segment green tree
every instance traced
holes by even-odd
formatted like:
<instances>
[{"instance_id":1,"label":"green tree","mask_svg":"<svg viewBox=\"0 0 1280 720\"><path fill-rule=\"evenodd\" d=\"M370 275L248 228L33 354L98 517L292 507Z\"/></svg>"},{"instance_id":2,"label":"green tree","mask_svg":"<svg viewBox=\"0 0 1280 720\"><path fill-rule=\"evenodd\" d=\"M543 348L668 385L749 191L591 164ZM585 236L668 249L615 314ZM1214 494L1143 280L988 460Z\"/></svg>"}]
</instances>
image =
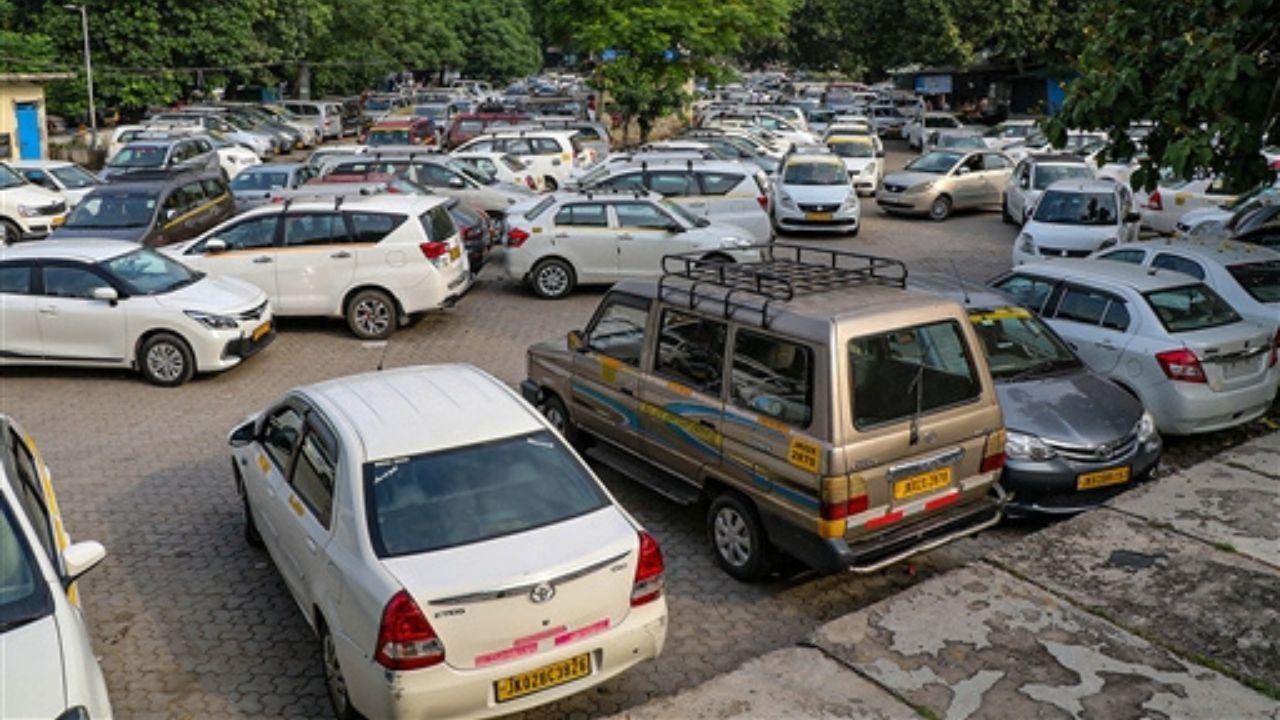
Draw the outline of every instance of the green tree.
<instances>
[{"instance_id":1,"label":"green tree","mask_svg":"<svg viewBox=\"0 0 1280 720\"><path fill-rule=\"evenodd\" d=\"M1184 0L1175 4L1154 0L1124 0L1119 3L1096 1L1089 6L1083 28L1085 46L1079 60L1079 77L1069 86L1063 110L1047 124L1051 139L1061 144L1068 128L1103 129L1109 133L1108 156L1127 159L1137 151L1125 130L1142 120L1155 124L1145 139L1145 155L1133 176L1134 187L1154 187L1162 167L1185 179L1205 171L1224 176L1233 189L1242 190L1274 177L1259 153L1264 144L1280 144L1280 22L1280 0Z\"/></svg>"},{"instance_id":2,"label":"green tree","mask_svg":"<svg viewBox=\"0 0 1280 720\"><path fill-rule=\"evenodd\" d=\"M534 35L531 16L525 0L469 0L451 4L450 24L461 45L461 71L465 76L495 81L505 81L534 72L541 66L541 49Z\"/></svg>"}]
</instances>

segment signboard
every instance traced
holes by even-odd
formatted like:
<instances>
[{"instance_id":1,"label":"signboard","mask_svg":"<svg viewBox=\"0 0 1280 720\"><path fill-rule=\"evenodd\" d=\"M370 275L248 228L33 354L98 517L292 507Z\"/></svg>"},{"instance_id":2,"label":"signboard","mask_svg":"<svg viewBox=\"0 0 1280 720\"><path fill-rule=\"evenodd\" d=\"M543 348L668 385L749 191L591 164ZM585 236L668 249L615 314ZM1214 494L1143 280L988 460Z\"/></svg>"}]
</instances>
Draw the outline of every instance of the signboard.
<instances>
[{"instance_id":1,"label":"signboard","mask_svg":"<svg viewBox=\"0 0 1280 720\"><path fill-rule=\"evenodd\" d=\"M941 75L918 75L915 79L915 91L920 94L930 95L949 94L953 92L952 85L952 76L949 74Z\"/></svg>"}]
</instances>

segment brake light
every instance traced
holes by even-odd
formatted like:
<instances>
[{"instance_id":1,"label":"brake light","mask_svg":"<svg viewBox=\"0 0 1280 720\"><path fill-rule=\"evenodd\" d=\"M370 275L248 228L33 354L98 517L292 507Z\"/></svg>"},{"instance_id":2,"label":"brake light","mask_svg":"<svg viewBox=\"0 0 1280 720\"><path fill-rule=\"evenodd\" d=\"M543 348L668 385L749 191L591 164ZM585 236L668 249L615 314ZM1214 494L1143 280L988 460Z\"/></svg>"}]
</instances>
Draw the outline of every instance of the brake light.
<instances>
[{"instance_id":1,"label":"brake light","mask_svg":"<svg viewBox=\"0 0 1280 720\"><path fill-rule=\"evenodd\" d=\"M639 531L639 551L631 599L631 606L636 607L652 602L660 597L663 589L664 561L659 545L653 537L646 532Z\"/></svg>"},{"instance_id":2,"label":"brake light","mask_svg":"<svg viewBox=\"0 0 1280 720\"><path fill-rule=\"evenodd\" d=\"M536 183L534 179L530 174L525 177L525 183L528 188L537 191Z\"/></svg>"},{"instance_id":3,"label":"brake light","mask_svg":"<svg viewBox=\"0 0 1280 720\"><path fill-rule=\"evenodd\" d=\"M1005 447L1007 439L1006 431L1002 428L988 436L984 448L984 453L980 465L980 472L984 473L1002 470L1006 463Z\"/></svg>"},{"instance_id":4,"label":"brake light","mask_svg":"<svg viewBox=\"0 0 1280 720\"><path fill-rule=\"evenodd\" d=\"M769 208L769 197L765 195L761 195L757 197L758 204L767 212Z\"/></svg>"},{"instance_id":5,"label":"brake light","mask_svg":"<svg viewBox=\"0 0 1280 720\"><path fill-rule=\"evenodd\" d=\"M1162 199L1159 190L1154 190L1149 196L1147 202L1147 207L1152 210L1160 211L1163 209L1162 204Z\"/></svg>"},{"instance_id":6,"label":"brake light","mask_svg":"<svg viewBox=\"0 0 1280 720\"><path fill-rule=\"evenodd\" d=\"M527 231L517 227L513 227L509 229L507 236L508 240L508 247L515 248L519 248L529 239L530 235Z\"/></svg>"},{"instance_id":7,"label":"brake light","mask_svg":"<svg viewBox=\"0 0 1280 720\"><path fill-rule=\"evenodd\" d=\"M1185 348L1158 353L1154 356L1169 380L1193 383L1203 383L1207 382L1201 363L1195 353L1188 349Z\"/></svg>"},{"instance_id":8,"label":"brake light","mask_svg":"<svg viewBox=\"0 0 1280 720\"><path fill-rule=\"evenodd\" d=\"M851 516L859 514L867 510L869 506L869 499L867 495L863 494L838 502L822 505L821 510L822 519L830 521L841 520Z\"/></svg>"},{"instance_id":9,"label":"brake light","mask_svg":"<svg viewBox=\"0 0 1280 720\"><path fill-rule=\"evenodd\" d=\"M425 668L441 663L445 657L444 647L428 620L411 596L403 589L392 597L384 609L379 629L374 660L390 670L411 670Z\"/></svg>"},{"instance_id":10,"label":"brake light","mask_svg":"<svg viewBox=\"0 0 1280 720\"><path fill-rule=\"evenodd\" d=\"M464 239L469 240L476 240L480 238L481 234L481 230L479 225L475 225L464 228L462 232Z\"/></svg>"},{"instance_id":11,"label":"brake light","mask_svg":"<svg viewBox=\"0 0 1280 720\"><path fill-rule=\"evenodd\" d=\"M448 244L443 242L434 241L430 242L422 243L419 246L422 253L429 260L435 260L445 255L448 251Z\"/></svg>"}]
</instances>

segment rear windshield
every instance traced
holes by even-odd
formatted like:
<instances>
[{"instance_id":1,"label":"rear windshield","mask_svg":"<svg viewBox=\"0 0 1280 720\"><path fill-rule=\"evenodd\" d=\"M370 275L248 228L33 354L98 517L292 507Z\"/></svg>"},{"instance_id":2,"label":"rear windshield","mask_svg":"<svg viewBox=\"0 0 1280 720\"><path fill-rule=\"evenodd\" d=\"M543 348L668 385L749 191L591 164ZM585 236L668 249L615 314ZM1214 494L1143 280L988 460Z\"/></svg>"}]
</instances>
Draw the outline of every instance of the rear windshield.
<instances>
[{"instance_id":1,"label":"rear windshield","mask_svg":"<svg viewBox=\"0 0 1280 720\"><path fill-rule=\"evenodd\" d=\"M1065 179L1092 178L1094 174L1088 165L1080 164L1041 165L1036 168L1034 183L1034 189L1043 190L1056 181Z\"/></svg>"},{"instance_id":2,"label":"rear windshield","mask_svg":"<svg viewBox=\"0 0 1280 720\"><path fill-rule=\"evenodd\" d=\"M389 557L438 550L518 533L574 518L605 507L609 501L584 468L550 432L541 432L412 457L379 461L365 465L365 488L370 536L378 557Z\"/></svg>"},{"instance_id":3,"label":"rear windshield","mask_svg":"<svg viewBox=\"0 0 1280 720\"><path fill-rule=\"evenodd\" d=\"M279 187L286 187L289 182L289 175L285 172L240 172L230 184L231 190L267 190Z\"/></svg>"},{"instance_id":4,"label":"rear windshield","mask_svg":"<svg viewBox=\"0 0 1280 720\"><path fill-rule=\"evenodd\" d=\"M1167 331L1173 333L1193 331L1230 324L1239 321L1241 317L1219 296L1204 284L1197 284L1146 293L1145 298Z\"/></svg>"},{"instance_id":5,"label":"rear windshield","mask_svg":"<svg viewBox=\"0 0 1280 720\"><path fill-rule=\"evenodd\" d=\"M119 151L107 164L111 167L159 167L165 162L167 155L167 147L150 145L129 145Z\"/></svg>"},{"instance_id":6,"label":"rear windshield","mask_svg":"<svg viewBox=\"0 0 1280 720\"><path fill-rule=\"evenodd\" d=\"M948 320L855 339L849 342L849 360L853 375L853 407L855 428L864 429L898 421L974 400L980 395L981 387L960 327L954 320Z\"/></svg>"},{"instance_id":7,"label":"rear windshield","mask_svg":"<svg viewBox=\"0 0 1280 720\"><path fill-rule=\"evenodd\" d=\"M1264 303L1280 303L1280 259L1263 262L1228 266L1228 271L1232 276L1249 295L1259 302Z\"/></svg>"},{"instance_id":8,"label":"rear windshield","mask_svg":"<svg viewBox=\"0 0 1280 720\"><path fill-rule=\"evenodd\" d=\"M420 215L420 222L429 239L436 242L443 242L448 240L456 231L454 223L445 205L439 205Z\"/></svg>"},{"instance_id":9,"label":"rear windshield","mask_svg":"<svg viewBox=\"0 0 1280 720\"><path fill-rule=\"evenodd\" d=\"M549 195L531 208L524 214L524 218L531 221L536 219L555 203L555 198Z\"/></svg>"}]
</instances>

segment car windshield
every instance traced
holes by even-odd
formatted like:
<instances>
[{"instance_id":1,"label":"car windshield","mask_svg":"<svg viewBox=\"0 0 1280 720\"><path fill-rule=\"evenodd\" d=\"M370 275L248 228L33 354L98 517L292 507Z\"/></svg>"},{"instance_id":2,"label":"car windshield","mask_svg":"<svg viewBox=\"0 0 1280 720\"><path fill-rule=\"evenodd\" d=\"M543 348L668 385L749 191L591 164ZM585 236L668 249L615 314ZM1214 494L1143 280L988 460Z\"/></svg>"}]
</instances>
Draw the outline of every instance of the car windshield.
<instances>
[{"instance_id":1,"label":"car windshield","mask_svg":"<svg viewBox=\"0 0 1280 720\"><path fill-rule=\"evenodd\" d=\"M140 168L160 167L164 164L167 153L167 147L154 145L129 145L119 151L108 163L109 167Z\"/></svg>"},{"instance_id":2,"label":"car windshield","mask_svg":"<svg viewBox=\"0 0 1280 720\"><path fill-rule=\"evenodd\" d=\"M852 339L847 347L853 378L853 409L855 426L860 429L883 425L974 400L981 394L981 384L970 358L964 335L956 321L949 320Z\"/></svg>"},{"instance_id":3,"label":"car windshield","mask_svg":"<svg viewBox=\"0 0 1280 720\"><path fill-rule=\"evenodd\" d=\"M81 189L99 184L98 178L77 165L68 165L51 168L50 171L66 189Z\"/></svg>"},{"instance_id":4,"label":"car windshield","mask_svg":"<svg viewBox=\"0 0 1280 720\"><path fill-rule=\"evenodd\" d=\"M364 107L369 110L379 111L388 109L392 106L390 100L378 99L368 99L365 104Z\"/></svg>"},{"instance_id":5,"label":"car windshield","mask_svg":"<svg viewBox=\"0 0 1280 720\"><path fill-rule=\"evenodd\" d=\"M155 295L170 292L194 283L205 276L149 248L142 248L102 262L98 265L122 283L132 295Z\"/></svg>"},{"instance_id":6,"label":"car windshield","mask_svg":"<svg viewBox=\"0 0 1280 720\"><path fill-rule=\"evenodd\" d=\"M1100 193L1081 192L1047 191L1037 206L1033 218L1038 222L1057 224L1095 226L1113 225L1117 223L1117 211L1115 194L1111 192Z\"/></svg>"},{"instance_id":7,"label":"car windshield","mask_svg":"<svg viewBox=\"0 0 1280 720\"><path fill-rule=\"evenodd\" d=\"M65 224L66 228L113 229L144 227L151 223L157 203L157 195L137 193L130 194L106 193L99 195L91 195L77 205L68 217Z\"/></svg>"},{"instance_id":8,"label":"car windshield","mask_svg":"<svg viewBox=\"0 0 1280 720\"><path fill-rule=\"evenodd\" d=\"M831 143L830 147L833 153L838 156L844 158L869 158L874 157L874 148L872 143L868 137L866 140L843 140Z\"/></svg>"},{"instance_id":9,"label":"car windshield","mask_svg":"<svg viewBox=\"0 0 1280 720\"><path fill-rule=\"evenodd\" d=\"M10 630L50 614L53 610L52 600L33 556L29 545L21 535L14 517L6 500L0 495L0 636Z\"/></svg>"},{"instance_id":10,"label":"car windshield","mask_svg":"<svg viewBox=\"0 0 1280 720\"><path fill-rule=\"evenodd\" d=\"M408 130L374 129L370 133L367 143L369 145L401 145L410 144L410 134Z\"/></svg>"},{"instance_id":11,"label":"car windshield","mask_svg":"<svg viewBox=\"0 0 1280 720\"><path fill-rule=\"evenodd\" d=\"M1240 318L1229 304L1203 283L1150 292L1145 295L1147 301L1167 331L1173 333L1194 331L1238 322Z\"/></svg>"},{"instance_id":12,"label":"car windshield","mask_svg":"<svg viewBox=\"0 0 1280 720\"><path fill-rule=\"evenodd\" d=\"M1033 314L1023 308L1008 307L970 313L970 320L983 347L993 376L999 379L1023 378L1060 370L1080 367L1081 363L1060 340Z\"/></svg>"},{"instance_id":13,"label":"car windshield","mask_svg":"<svg viewBox=\"0 0 1280 720\"><path fill-rule=\"evenodd\" d=\"M230 184L231 190L267 190L279 187L287 187L289 180L289 175L285 172L240 172Z\"/></svg>"},{"instance_id":14,"label":"car windshield","mask_svg":"<svg viewBox=\"0 0 1280 720\"><path fill-rule=\"evenodd\" d=\"M583 466L565 447L560 439L548 431L538 431L530 434L415 456L383 460L365 464L365 491L370 535L377 555L384 558L432 551L475 543L562 522L606 507L609 501Z\"/></svg>"},{"instance_id":15,"label":"car windshield","mask_svg":"<svg viewBox=\"0 0 1280 720\"><path fill-rule=\"evenodd\" d=\"M912 161L905 166L906 171L940 174L947 174L965 156L961 153L951 152L938 152L934 151L924 155Z\"/></svg>"},{"instance_id":16,"label":"car windshield","mask_svg":"<svg viewBox=\"0 0 1280 720\"><path fill-rule=\"evenodd\" d=\"M526 166L520 159L512 155L505 154L500 157L503 164L507 165L507 168L514 172L519 172L524 170Z\"/></svg>"},{"instance_id":17,"label":"car windshield","mask_svg":"<svg viewBox=\"0 0 1280 720\"><path fill-rule=\"evenodd\" d=\"M704 227L709 225L710 221L705 218L696 216L680 205L664 198L660 204L669 212L679 218L682 223L687 227Z\"/></svg>"},{"instance_id":18,"label":"car windshield","mask_svg":"<svg viewBox=\"0 0 1280 720\"><path fill-rule=\"evenodd\" d=\"M482 172L467 164L455 160L451 160L446 163L447 167L465 176L482 185L490 185L494 184L498 181L491 176Z\"/></svg>"},{"instance_id":19,"label":"car windshield","mask_svg":"<svg viewBox=\"0 0 1280 720\"><path fill-rule=\"evenodd\" d=\"M0 165L0 189L10 188L26 184L26 180L20 175L4 165Z\"/></svg>"},{"instance_id":20,"label":"car windshield","mask_svg":"<svg viewBox=\"0 0 1280 720\"><path fill-rule=\"evenodd\" d=\"M936 146L944 148L955 148L982 149L986 147L985 143L979 138L975 136L963 135L941 135L936 142Z\"/></svg>"},{"instance_id":21,"label":"car windshield","mask_svg":"<svg viewBox=\"0 0 1280 720\"><path fill-rule=\"evenodd\" d=\"M439 119L443 118L445 114L445 110L443 106L421 105L414 108L414 116L423 117L434 119Z\"/></svg>"},{"instance_id":22,"label":"car windshield","mask_svg":"<svg viewBox=\"0 0 1280 720\"><path fill-rule=\"evenodd\" d=\"M1280 259L1261 262L1232 265L1228 266L1227 270L1246 292L1257 301L1261 303L1280 303Z\"/></svg>"},{"instance_id":23,"label":"car windshield","mask_svg":"<svg viewBox=\"0 0 1280 720\"><path fill-rule=\"evenodd\" d=\"M848 185L847 172L842 164L837 164L830 162L800 162L787 164L785 168L782 183L789 185L820 186L825 185Z\"/></svg>"},{"instance_id":24,"label":"car windshield","mask_svg":"<svg viewBox=\"0 0 1280 720\"><path fill-rule=\"evenodd\" d=\"M1093 171L1086 165L1082 164L1042 165L1037 166L1035 171L1034 188L1038 190L1043 190L1056 181L1065 179L1086 178L1093 178Z\"/></svg>"}]
</instances>

